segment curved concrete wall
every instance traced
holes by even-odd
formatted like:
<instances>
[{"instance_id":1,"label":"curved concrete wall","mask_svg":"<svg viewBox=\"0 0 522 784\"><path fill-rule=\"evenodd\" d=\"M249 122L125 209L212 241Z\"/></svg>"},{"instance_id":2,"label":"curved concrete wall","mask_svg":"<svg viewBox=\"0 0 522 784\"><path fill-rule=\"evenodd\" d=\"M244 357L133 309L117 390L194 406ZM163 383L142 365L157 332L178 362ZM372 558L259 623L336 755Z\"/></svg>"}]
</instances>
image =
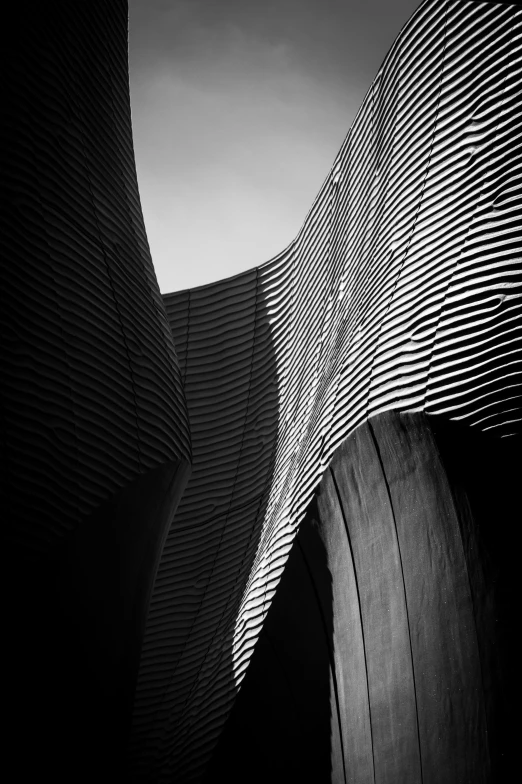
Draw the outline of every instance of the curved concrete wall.
<instances>
[{"instance_id":1,"label":"curved concrete wall","mask_svg":"<svg viewBox=\"0 0 522 784\"><path fill-rule=\"evenodd\" d=\"M518 514L519 440L495 438L457 423L419 413L384 412L359 425L337 449L297 535L244 680L205 775L204 782L227 780L233 784L244 781L246 769L250 782L331 781L340 784L369 781L384 784L432 782L505 782L518 768L516 703L510 693L517 676L517 630L513 623L519 601L517 548L507 549L501 531L509 530Z\"/></svg>"},{"instance_id":2,"label":"curved concrete wall","mask_svg":"<svg viewBox=\"0 0 522 784\"><path fill-rule=\"evenodd\" d=\"M359 427L339 448L318 489L319 517L333 583L333 643L340 722L334 724L332 781L391 782L486 782L490 780L487 725L472 598L458 518L449 483L432 434L420 415L382 415Z\"/></svg>"}]
</instances>

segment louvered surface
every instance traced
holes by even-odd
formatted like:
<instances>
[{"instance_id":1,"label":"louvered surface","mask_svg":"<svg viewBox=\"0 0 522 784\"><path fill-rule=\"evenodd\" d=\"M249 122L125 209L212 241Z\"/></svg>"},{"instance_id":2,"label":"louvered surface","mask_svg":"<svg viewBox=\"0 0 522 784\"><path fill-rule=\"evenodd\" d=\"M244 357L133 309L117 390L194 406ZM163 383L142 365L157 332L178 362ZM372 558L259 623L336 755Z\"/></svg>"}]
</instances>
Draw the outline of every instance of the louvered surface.
<instances>
[{"instance_id":1,"label":"louvered surface","mask_svg":"<svg viewBox=\"0 0 522 784\"><path fill-rule=\"evenodd\" d=\"M162 462L190 454L188 421L175 351L149 253L139 199L132 144L127 57L127 3L99 1L86 3L23 4L11 20L4 50L5 66L2 86L4 115L1 132L2 184L2 305L2 395L7 515L4 531L26 554L39 557L53 548L57 540L121 486Z\"/></svg>"},{"instance_id":2,"label":"louvered surface","mask_svg":"<svg viewBox=\"0 0 522 784\"><path fill-rule=\"evenodd\" d=\"M294 538L313 491L337 447L362 420L387 409L440 412L505 437L520 432L522 286L518 216L521 175L517 154L520 131L520 10L515 3L425 1L419 7L388 54L296 240L278 258L255 270L228 280L164 298L183 370L194 445L194 474L169 536L152 600L135 707L131 752L138 780L187 781L199 778L246 668ZM256 459L254 414L257 409L272 429L268 456Z\"/></svg>"},{"instance_id":3,"label":"louvered surface","mask_svg":"<svg viewBox=\"0 0 522 784\"><path fill-rule=\"evenodd\" d=\"M278 421L277 377L268 316L259 274L255 270L210 291L205 288L184 294L177 302L166 296L165 301L175 338L181 338L178 349L191 423L193 471L164 549L154 589L155 601L149 612L148 633L142 650L141 675L136 692L131 764L133 775L148 779L167 738L177 734L179 752L192 749L190 721L182 727L186 709L192 703L194 682L207 684L201 692L204 700L216 676L222 678L225 692L233 677L230 633L259 542L272 476ZM228 705L224 701L214 707L223 717L214 727L218 731ZM163 732L159 737L148 733L151 713L154 725ZM188 320L191 328L184 332Z\"/></svg>"}]
</instances>

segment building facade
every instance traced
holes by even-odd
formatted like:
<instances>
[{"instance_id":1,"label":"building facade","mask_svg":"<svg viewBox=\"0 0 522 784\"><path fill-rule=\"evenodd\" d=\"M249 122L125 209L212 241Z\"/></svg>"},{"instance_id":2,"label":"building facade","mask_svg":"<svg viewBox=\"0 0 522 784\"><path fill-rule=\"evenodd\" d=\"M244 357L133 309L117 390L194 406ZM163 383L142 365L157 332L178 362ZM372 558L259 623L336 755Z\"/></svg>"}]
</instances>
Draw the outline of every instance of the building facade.
<instances>
[{"instance_id":1,"label":"building facade","mask_svg":"<svg viewBox=\"0 0 522 784\"><path fill-rule=\"evenodd\" d=\"M326 696L316 695L310 715L325 716L324 780L392 782L463 781L494 781L506 752L497 730L510 658L488 647L504 591L492 588L501 565L479 509L494 508L471 474L456 470L452 452L466 462L481 454L491 482L491 492L510 496L504 482L515 462L521 434L522 304L520 209L520 8L516 3L424 0L401 32L375 79L297 238L277 258L241 276L160 297L143 226L133 158L128 87L126 3L53 4L53 13L20 18L8 53L7 117L2 145L5 161L3 352L6 503L13 583L22 568L31 572L11 614L18 686L27 704L50 666L60 682L56 641L24 687L29 661L19 655L35 645L35 633L20 630L22 616L54 640L72 639L67 674L81 696L62 698L73 713L89 702L77 662L88 669L94 700L71 748L111 747L111 727L120 727L113 768L130 781L197 781L213 769L232 777L243 727L278 721L265 705L255 717L268 660L263 652L271 638L281 658L293 643L282 630L298 614L295 599L312 586L321 617L301 639L309 641L286 667L293 691L309 688L295 674L326 667ZM273 740L281 776L299 775L289 762L311 744L304 728L283 745ZM31 599L36 590L44 591L60 609L50 618ZM92 735L91 725L101 703L109 706L105 728ZM311 584L290 576L299 550ZM310 641L324 633L323 654ZM498 650L510 647L500 631Z\"/></svg>"}]
</instances>

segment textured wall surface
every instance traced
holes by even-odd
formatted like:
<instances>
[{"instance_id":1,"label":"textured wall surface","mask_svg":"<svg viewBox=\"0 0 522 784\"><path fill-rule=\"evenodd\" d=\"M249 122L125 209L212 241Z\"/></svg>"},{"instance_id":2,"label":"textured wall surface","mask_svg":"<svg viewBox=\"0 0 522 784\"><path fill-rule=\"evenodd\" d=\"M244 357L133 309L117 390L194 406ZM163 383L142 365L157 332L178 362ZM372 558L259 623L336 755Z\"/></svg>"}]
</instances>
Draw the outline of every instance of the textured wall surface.
<instances>
[{"instance_id":1,"label":"textured wall surface","mask_svg":"<svg viewBox=\"0 0 522 784\"><path fill-rule=\"evenodd\" d=\"M64 534L127 482L167 460L190 457L188 422L177 361L147 244L138 192L132 144L127 55L127 3L119 2L68 3L55 0L48 5L30 2L12 13L3 48L1 155L1 322L3 485L4 530L13 546L33 559L50 552Z\"/></svg>"},{"instance_id":2,"label":"textured wall surface","mask_svg":"<svg viewBox=\"0 0 522 784\"><path fill-rule=\"evenodd\" d=\"M520 254L520 8L518 3L424 0L388 54L295 241L270 263L232 279L161 298L150 258L139 201L132 146L127 65L127 9L124 1L77 3L55 0L15 6L2 50L1 203L1 345L2 521L9 545L5 555L9 689L6 709L13 717L9 746L21 778L42 761L22 757L29 736L51 767L62 727L72 745L62 778L71 780L69 761L83 758L92 746L90 780L102 749L110 746L111 720L127 722L143 632L128 758L131 779L168 782L200 779L243 679L304 514L337 448L369 417L391 409L444 415L508 441L520 434L522 288ZM47 719L56 683L60 679L61 724ZM128 653L133 661L120 679L110 677ZM95 720L98 705L110 706L99 725ZM162 550L145 629L148 597ZM98 662L88 679L81 679L91 658ZM74 723L88 703L91 720ZM191 460L193 475L182 496Z\"/></svg>"},{"instance_id":3,"label":"textured wall surface","mask_svg":"<svg viewBox=\"0 0 522 784\"><path fill-rule=\"evenodd\" d=\"M410 19L388 54L297 238L280 256L256 270L219 283L164 297L180 358L195 445L194 474L168 540L151 605L138 686L131 753L153 780L190 780L198 776L244 674L298 528L316 486L339 444L367 417L389 409L440 413L506 439L520 433L522 279L520 257L520 11L518 4L427 0ZM273 395L279 411L275 431L273 423ZM269 444L257 439L269 427ZM257 455L261 471L250 473ZM269 356L270 373L262 372Z\"/></svg>"},{"instance_id":4,"label":"textured wall surface","mask_svg":"<svg viewBox=\"0 0 522 784\"><path fill-rule=\"evenodd\" d=\"M225 698L233 681L231 632L258 547L273 475L278 428L278 403L277 376L268 313L256 270L208 291L203 289L165 300L180 359L191 424L193 463L192 475L165 544L157 578L143 648L135 705L130 760L133 775L147 780L159 774L155 766L173 741L176 751L170 776L181 776L181 770L194 764L194 742L208 751L217 737L229 705ZM214 689L216 675L222 684L210 715L218 715L203 731L186 716L192 712L194 696L198 702L198 712L208 713L208 694ZM189 338L182 332L188 316L192 326Z\"/></svg>"},{"instance_id":5,"label":"textured wall surface","mask_svg":"<svg viewBox=\"0 0 522 784\"><path fill-rule=\"evenodd\" d=\"M3 614L7 678L3 692L3 712L8 724L5 765L18 780L46 775L56 781L94 780L102 764L112 772L110 753L119 752L128 727L149 596L165 536L186 483L191 454L188 420L177 357L150 256L139 199L132 143L127 54L127 3L117 0L29 2L13 6L5 19L1 51L0 200L0 417Z\"/></svg>"},{"instance_id":6,"label":"textured wall surface","mask_svg":"<svg viewBox=\"0 0 522 784\"><path fill-rule=\"evenodd\" d=\"M518 766L517 742L518 708L509 687L517 678L517 630L512 622L519 603L516 547L507 552L498 529L507 530L519 516L520 440L496 438L458 423L420 413L384 412L359 425L337 449L298 532L239 693L203 780L241 783L248 768L250 782L376 782L383 784L434 782L509 782Z\"/></svg>"}]
</instances>

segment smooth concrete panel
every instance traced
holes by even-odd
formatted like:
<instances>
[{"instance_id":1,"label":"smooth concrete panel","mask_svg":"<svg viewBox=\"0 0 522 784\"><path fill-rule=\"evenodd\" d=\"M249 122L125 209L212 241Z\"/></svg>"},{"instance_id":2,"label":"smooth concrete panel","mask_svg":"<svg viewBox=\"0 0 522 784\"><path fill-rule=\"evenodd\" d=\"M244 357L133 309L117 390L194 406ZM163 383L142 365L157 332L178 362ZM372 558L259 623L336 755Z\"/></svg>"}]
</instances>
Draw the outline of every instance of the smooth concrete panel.
<instances>
[{"instance_id":1,"label":"smooth concrete panel","mask_svg":"<svg viewBox=\"0 0 522 784\"><path fill-rule=\"evenodd\" d=\"M328 556L328 567L332 575L333 639L336 693L331 695L332 713L332 722L336 721L333 703L337 699L342 735L339 748L335 745L336 733L332 731L332 783L339 784L344 781L356 784L373 784L374 780L371 717L369 709L368 690L368 679L365 644L361 619L359 593L350 544L332 472L327 471L323 478L317 500L320 519L320 531Z\"/></svg>"},{"instance_id":2,"label":"smooth concrete panel","mask_svg":"<svg viewBox=\"0 0 522 784\"><path fill-rule=\"evenodd\" d=\"M417 414L398 414L390 412L370 420L382 461L394 512L403 567L410 630L418 712L423 784L477 784L488 781L490 768L478 644L469 579L457 514L448 480L432 433L425 416Z\"/></svg>"},{"instance_id":3,"label":"smooth concrete panel","mask_svg":"<svg viewBox=\"0 0 522 784\"><path fill-rule=\"evenodd\" d=\"M519 628L512 620L518 617L520 600L519 553L515 534L521 523L520 483L522 452L520 439L499 438L442 418L428 417L451 487L453 500L458 515L472 597L480 660L487 729L487 742L491 763L491 781L499 784L514 779L519 768L518 753L518 701L513 698L513 686L518 680L519 665L518 648Z\"/></svg>"},{"instance_id":4,"label":"smooth concrete panel","mask_svg":"<svg viewBox=\"0 0 522 784\"><path fill-rule=\"evenodd\" d=\"M417 715L409 630L400 552L398 546L394 516L387 490L386 482L375 446L370 427L365 422L340 447L331 466L352 547L361 603L367 663L375 772L375 781L384 784L417 784L421 779Z\"/></svg>"}]
</instances>

